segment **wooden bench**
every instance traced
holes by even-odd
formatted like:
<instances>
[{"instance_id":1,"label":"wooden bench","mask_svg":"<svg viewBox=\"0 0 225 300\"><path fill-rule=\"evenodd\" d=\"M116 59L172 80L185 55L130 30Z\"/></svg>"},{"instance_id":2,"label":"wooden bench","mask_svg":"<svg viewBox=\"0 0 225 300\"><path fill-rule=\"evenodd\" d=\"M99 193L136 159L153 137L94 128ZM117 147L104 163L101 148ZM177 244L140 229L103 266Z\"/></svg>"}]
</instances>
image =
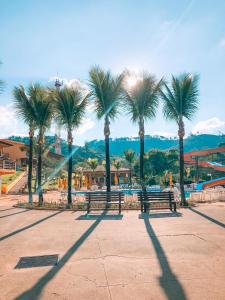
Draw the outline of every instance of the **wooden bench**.
<instances>
[{"instance_id":1,"label":"wooden bench","mask_svg":"<svg viewBox=\"0 0 225 300\"><path fill-rule=\"evenodd\" d=\"M107 209L112 205L118 205L119 215L121 212L121 206L124 201L124 194L121 192L116 192L112 191L114 192L86 192L85 194L85 198L87 205L87 214L89 213L91 209L91 205L94 203L96 204L100 203L105 204Z\"/></svg>"},{"instance_id":2,"label":"wooden bench","mask_svg":"<svg viewBox=\"0 0 225 300\"><path fill-rule=\"evenodd\" d=\"M138 195L138 201L140 201L141 205L141 212L146 212L150 210L151 208L151 204L155 204L154 205L153 209L161 209L162 207L156 205L163 203L168 204L168 209L176 211L176 201L174 200L174 196L173 192L139 192ZM163 209L165 209L164 206Z\"/></svg>"}]
</instances>

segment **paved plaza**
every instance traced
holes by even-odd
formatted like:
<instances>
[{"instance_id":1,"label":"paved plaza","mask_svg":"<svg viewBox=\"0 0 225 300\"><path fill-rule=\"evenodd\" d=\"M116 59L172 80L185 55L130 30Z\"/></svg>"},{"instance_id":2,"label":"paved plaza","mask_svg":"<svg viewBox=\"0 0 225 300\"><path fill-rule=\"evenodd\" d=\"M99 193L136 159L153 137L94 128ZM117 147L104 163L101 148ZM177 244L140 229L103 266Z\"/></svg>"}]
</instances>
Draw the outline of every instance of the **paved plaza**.
<instances>
[{"instance_id":1,"label":"paved plaza","mask_svg":"<svg viewBox=\"0 0 225 300\"><path fill-rule=\"evenodd\" d=\"M121 218L112 212L95 212L87 218L84 212L60 211L42 211L21 209L11 207L15 202L11 196L0 199L0 300L22 300L26 299L33 300L40 299L47 300L58 299L93 300L109 299L116 300L124 299L135 300L163 299L180 300L184 299L209 300L225 299L225 203L206 204L188 209L179 209L177 213L172 213L168 210L162 211L155 211L148 215L141 215L139 211L123 211ZM51 255L59 254L59 263L55 266L20 269L15 269L20 257L28 256Z\"/></svg>"}]
</instances>

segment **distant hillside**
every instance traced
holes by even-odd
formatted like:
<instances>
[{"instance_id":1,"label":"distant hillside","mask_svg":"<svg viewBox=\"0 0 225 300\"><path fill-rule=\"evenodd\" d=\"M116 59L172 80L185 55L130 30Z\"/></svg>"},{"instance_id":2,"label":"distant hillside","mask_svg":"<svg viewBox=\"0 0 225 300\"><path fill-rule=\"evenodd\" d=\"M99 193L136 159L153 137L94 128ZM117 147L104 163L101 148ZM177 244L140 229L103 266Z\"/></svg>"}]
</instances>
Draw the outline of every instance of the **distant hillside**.
<instances>
[{"instance_id":1,"label":"distant hillside","mask_svg":"<svg viewBox=\"0 0 225 300\"><path fill-rule=\"evenodd\" d=\"M225 136L220 135L203 134L199 135L191 135L186 138L184 142L184 147L186 152L200 149L217 147L221 143L225 142ZM139 137L131 138L127 138L125 137L123 138L110 139L110 151L112 155L121 155L125 150L129 149L133 149L137 153L139 153ZM157 136L145 136L145 151L148 151L152 149L157 149L164 150L173 148L178 146L178 138L168 138ZM104 140L94 140L86 143L89 148L101 151L104 149Z\"/></svg>"},{"instance_id":2,"label":"distant hillside","mask_svg":"<svg viewBox=\"0 0 225 300\"><path fill-rule=\"evenodd\" d=\"M191 135L186 138L184 142L184 147L186 152L194 150L200 150L200 149L217 147L221 143L225 143L225 135L220 135L203 134L199 135ZM81 161L90 157L98 157L100 160L104 158L104 140L92 140L94 141L87 142L84 147L79 147L75 145L74 146L75 153L74 157L74 161L77 162ZM111 155L118 156L123 155L123 152L128 149L133 149L137 153L139 153L139 137L131 138L125 137L123 138L110 139L110 151ZM157 149L164 150L173 148L178 147L178 138L167 138L159 136L145 136L145 151L148 151L152 149ZM27 144L29 143L29 137L22 137L14 136L9 138L13 140L21 141ZM61 139L62 154L67 157L67 145L66 141ZM55 136L47 136L45 140L48 145L53 145L55 140ZM54 147L51 147L51 151L55 152L54 151Z\"/></svg>"}]
</instances>

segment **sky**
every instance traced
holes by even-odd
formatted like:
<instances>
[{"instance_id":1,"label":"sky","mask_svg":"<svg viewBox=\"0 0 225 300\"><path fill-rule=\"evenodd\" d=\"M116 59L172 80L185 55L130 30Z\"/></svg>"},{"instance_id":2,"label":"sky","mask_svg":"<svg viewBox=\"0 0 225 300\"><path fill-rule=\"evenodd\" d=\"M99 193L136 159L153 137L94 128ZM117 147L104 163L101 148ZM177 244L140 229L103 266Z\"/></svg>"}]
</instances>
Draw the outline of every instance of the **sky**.
<instances>
[{"instance_id":1,"label":"sky","mask_svg":"<svg viewBox=\"0 0 225 300\"><path fill-rule=\"evenodd\" d=\"M5 137L11 135L27 135L28 130L21 120L17 119L13 106L12 88L19 84L26 86L33 82L39 82L45 85L53 85L53 79L57 76L61 78L69 85L79 82L83 85L88 85L88 73L92 65L99 65L106 70L110 69L115 75L126 69L139 73L144 70L154 74L159 79L163 77L169 81L172 75L178 75L184 72L196 73L200 75L199 93L199 109L192 121L186 121L186 134L195 133L225 133L225 98L224 94L225 78L225 0L169 0L122 0L107 1L99 0L92 1L60 0L16 0L12 1L0 0L0 59L3 63L0 67L0 77L5 83L4 91L0 96L0 137ZM74 131L74 143L81 145L86 141L103 138L103 122L96 119L94 110L90 106L80 128ZM160 103L156 118L146 123L146 134L173 136L177 135L177 126L173 122L164 120L162 113L162 106ZM132 137L138 134L137 125L131 123L128 116L124 112L111 124L111 134L112 138L125 136ZM55 134L56 130L53 125L48 133ZM63 129L60 136L65 137L66 133Z\"/></svg>"}]
</instances>

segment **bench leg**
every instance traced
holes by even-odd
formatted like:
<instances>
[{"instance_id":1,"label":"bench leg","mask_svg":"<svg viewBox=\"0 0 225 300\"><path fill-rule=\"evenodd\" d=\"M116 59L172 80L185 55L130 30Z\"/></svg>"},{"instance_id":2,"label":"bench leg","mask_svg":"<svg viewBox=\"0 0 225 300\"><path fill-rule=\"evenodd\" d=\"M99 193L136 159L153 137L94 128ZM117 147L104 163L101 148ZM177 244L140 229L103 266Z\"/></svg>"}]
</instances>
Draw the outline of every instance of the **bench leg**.
<instances>
[{"instance_id":1,"label":"bench leg","mask_svg":"<svg viewBox=\"0 0 225 300\"><path fill-rule=\"evenodd\" d=\"M87 214L91 213L90 212L90 203L88 201L87 208Z\"/></svg>"},{"instance_id":2,"label":"bench leg","mask_svg":"<svg viewBox=\"0 0 225 300\"><path fill-rule=\"evenodd\" d=\"M176 212L176 201L174 204L174 212Z\"/></svg>"},{"instance_id":3,"label":"bench leg","mask_svg":"<svg viewBox=\"0 0 225 300\"><path fill-rule=\"evenodd\" d=\"M146 203L144 203L144 213L147 213L149 209L148 204Z\"/></svg>"},{"instance_id":4,"label":"bench leg","mask_svg":"<svg viewBox=\"0 0 225 300\"><path fill-rule=\"evenodd\" d=\"M119 202L119 214L121 214L121 202Z\"/></svg>"}]
</instances>

